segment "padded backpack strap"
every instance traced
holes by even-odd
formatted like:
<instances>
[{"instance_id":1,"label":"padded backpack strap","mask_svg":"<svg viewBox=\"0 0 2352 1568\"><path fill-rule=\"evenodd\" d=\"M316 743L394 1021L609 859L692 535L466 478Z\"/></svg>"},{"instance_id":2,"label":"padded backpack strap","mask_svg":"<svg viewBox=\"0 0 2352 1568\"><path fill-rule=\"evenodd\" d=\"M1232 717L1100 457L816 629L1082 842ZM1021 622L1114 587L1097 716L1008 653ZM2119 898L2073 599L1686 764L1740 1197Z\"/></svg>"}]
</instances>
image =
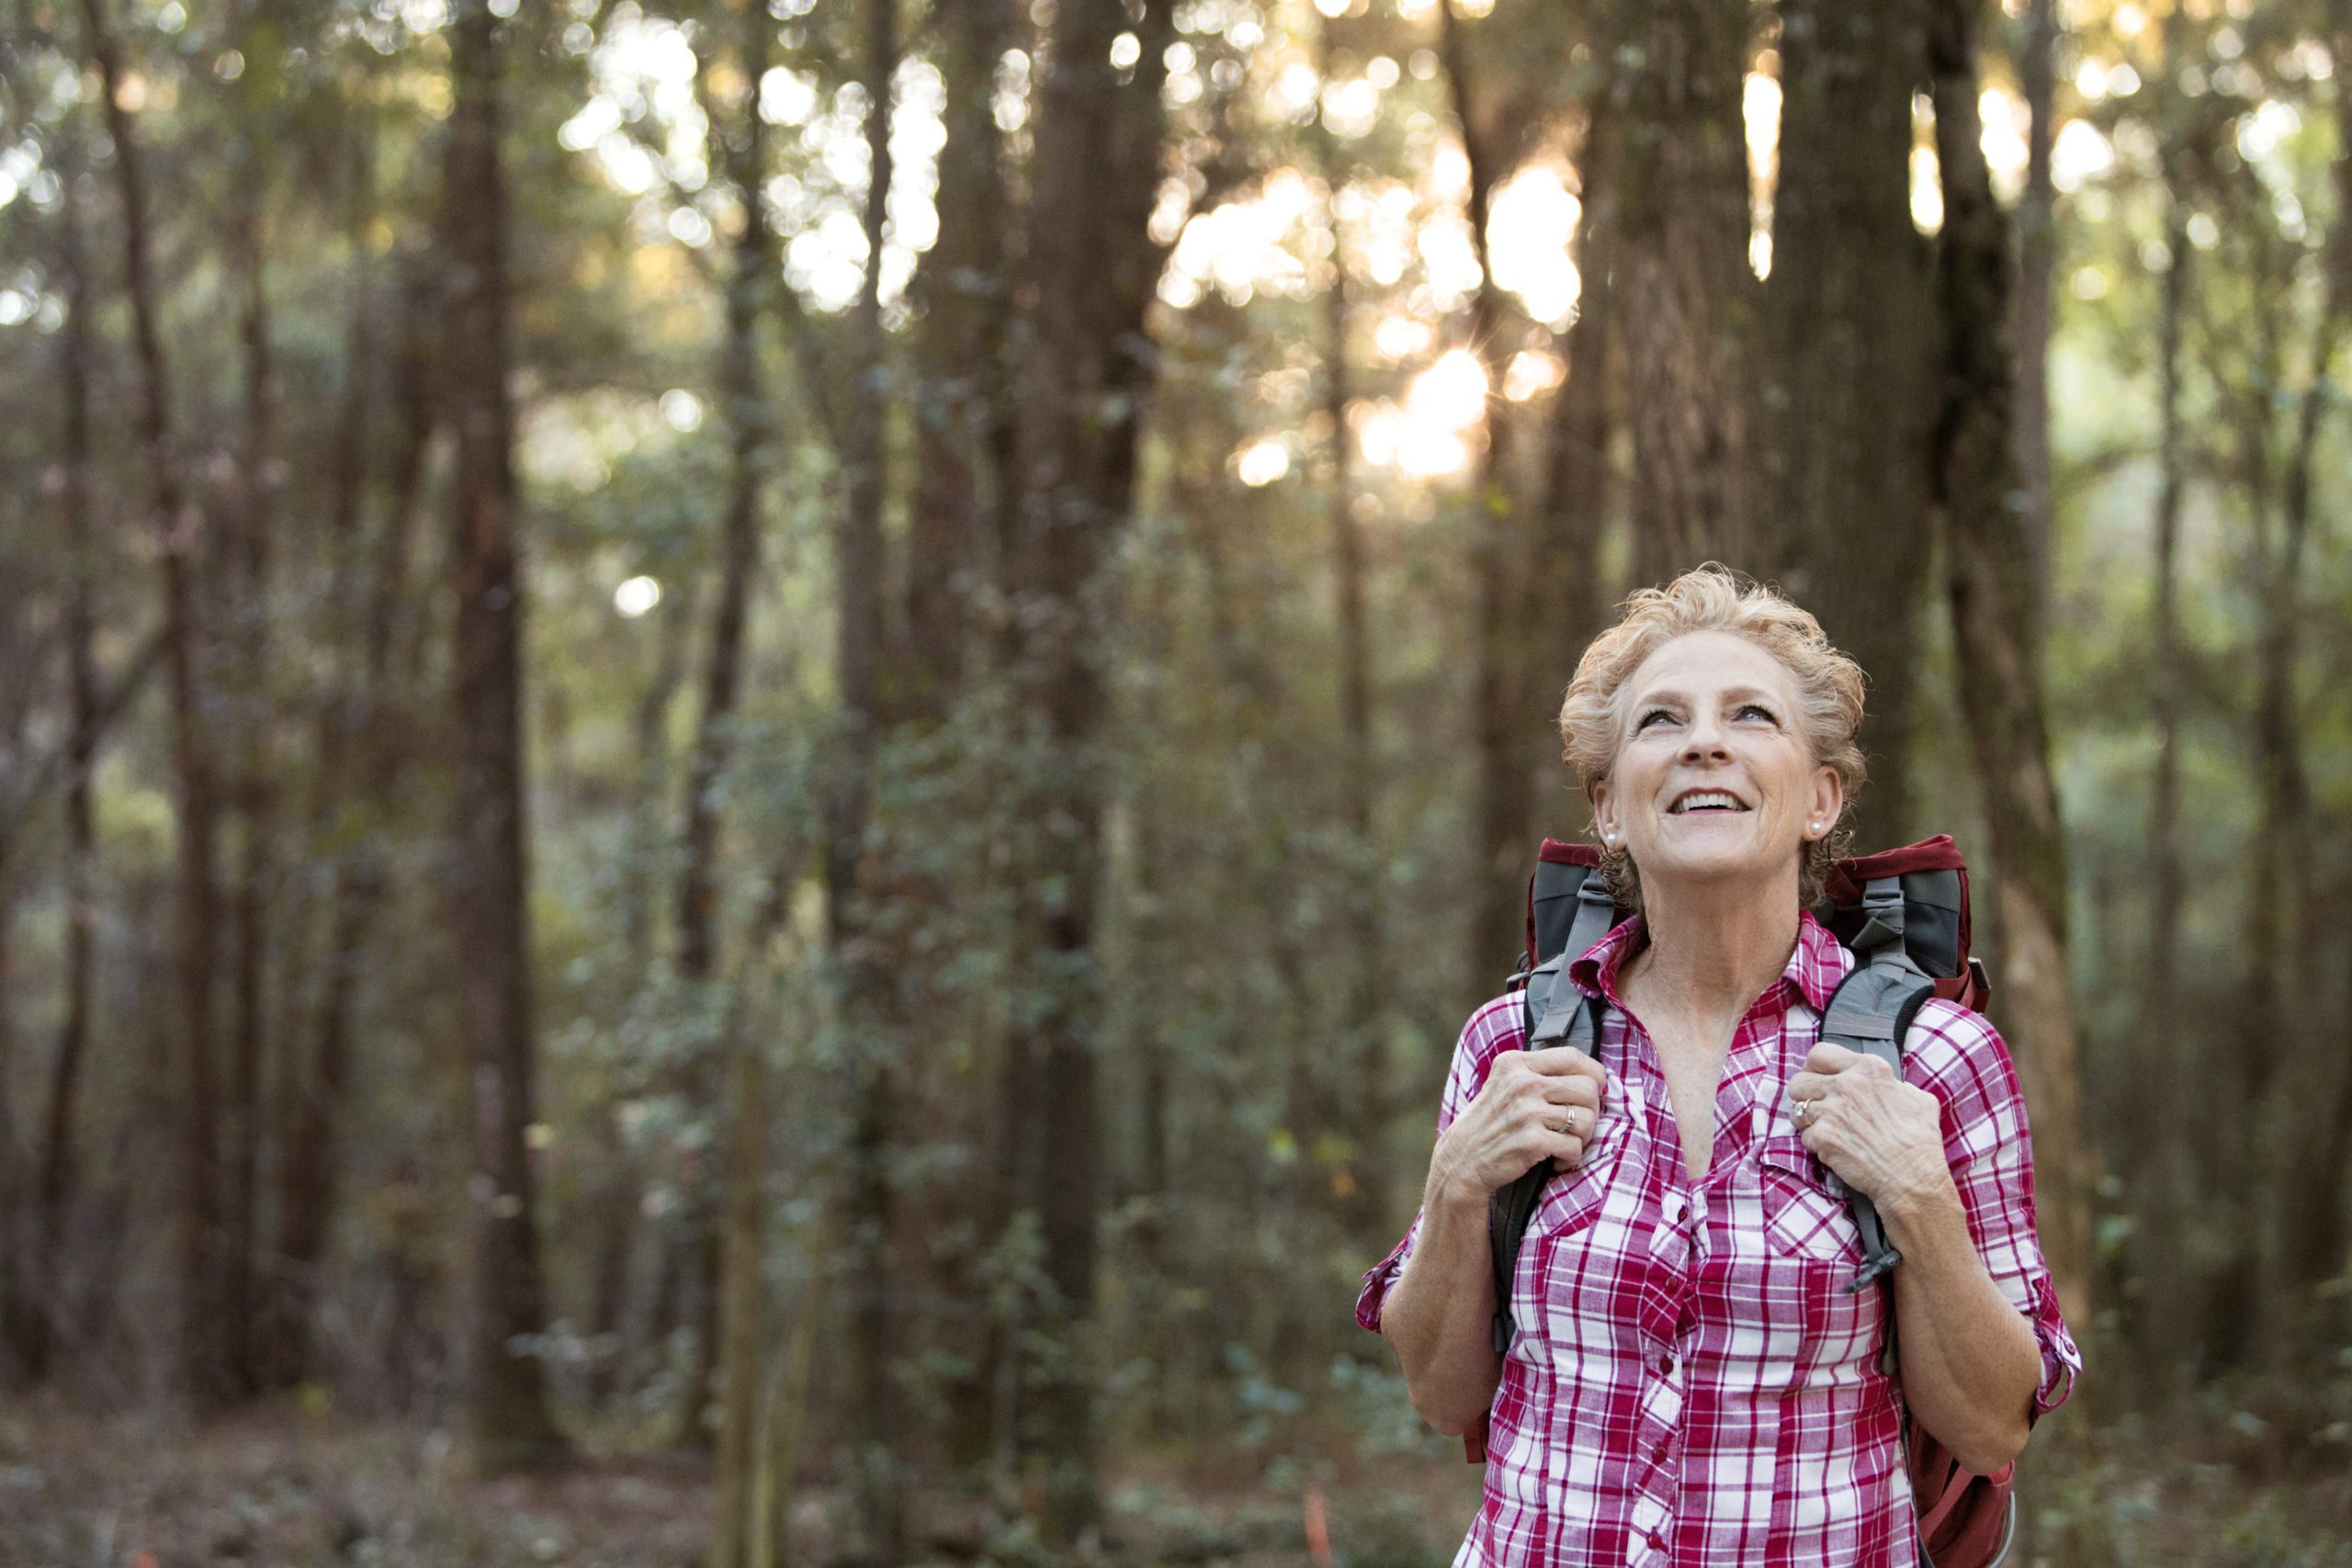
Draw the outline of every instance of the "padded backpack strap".
<instances>
[{"instance_id":1,"label":"padded backpack strap","mask_svg":"<svg viewBox=\"0 0 2352 1568\"><path fill-rule=\"evenodd\" d=\"M1585 950L1572 945L1552 955L1531 974L1525 993L1526 1050L1535 1050L1565 1045L1598 1057L1604 1003L1581 992L1566 976L1567 964ZM1496 1352L1507 1353L1514 1329L1510 1303L1522 1236L1552 1173L1548 1160L1533 1166L1514 1182L1495 1191L1490 1201L1489 1227L1496 1303L1493 1332Z\"/></svg>"},{"instance_id":2,"label":"padded backpack strap","mask_svg":"<svg viewBox=\"0 0 2352 1568\"><path fill-rule=\"evenodd\" d=\"M1863 961L1840 983L1822 1018L1821 1040L1883 1060L1900 1079L1903 1074L1903 1042L1920 1006L1934 994L1934 983L1908 956L1903 941L1904 911L1900 879L1893 876L1872 880L1864 890L1864 921L1851 945ZM1870 1199L1856 1190L1849 1201L1863 1243L1864 1264L1849 1288L1849 1293L1859 1292L1891 1271L1900 1260Z\"/></svg>"}]
</instances>

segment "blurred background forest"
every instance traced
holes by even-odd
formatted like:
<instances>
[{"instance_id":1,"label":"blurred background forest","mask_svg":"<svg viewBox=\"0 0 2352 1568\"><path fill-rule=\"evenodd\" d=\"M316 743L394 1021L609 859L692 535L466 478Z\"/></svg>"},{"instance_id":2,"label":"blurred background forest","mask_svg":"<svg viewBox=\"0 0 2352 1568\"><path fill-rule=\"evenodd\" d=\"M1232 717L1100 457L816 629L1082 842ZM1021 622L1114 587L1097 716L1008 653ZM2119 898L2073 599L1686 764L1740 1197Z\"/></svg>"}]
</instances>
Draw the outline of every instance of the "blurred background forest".
<instances>
[{"instance_id":1,"label":"blurred background forest","mask_svg":"<svg viewBox=\"0 0 2352 1568\"><path fill-rule=\"evenodd\" d=\"M1978 935L2035 1122L2043 1235L2091 1371L2024 1461L2030 1562L2352 1563L2352 428L2341 387L2352 294L2352 0L0 0L0 1560L10 1563L1045 1562L1442 1562L1476 1506L1478 1474L1413 1417L1387 1349L1350 1321L1355 1281L1411 1218L1454 1032L1509 972L1534 843L1588 826L1549 722L1578 652L1624 592L1712 558L1786 585L1873 676L1862 849L1952 830L1977 866Z\"/></svg>"}]
</instances>

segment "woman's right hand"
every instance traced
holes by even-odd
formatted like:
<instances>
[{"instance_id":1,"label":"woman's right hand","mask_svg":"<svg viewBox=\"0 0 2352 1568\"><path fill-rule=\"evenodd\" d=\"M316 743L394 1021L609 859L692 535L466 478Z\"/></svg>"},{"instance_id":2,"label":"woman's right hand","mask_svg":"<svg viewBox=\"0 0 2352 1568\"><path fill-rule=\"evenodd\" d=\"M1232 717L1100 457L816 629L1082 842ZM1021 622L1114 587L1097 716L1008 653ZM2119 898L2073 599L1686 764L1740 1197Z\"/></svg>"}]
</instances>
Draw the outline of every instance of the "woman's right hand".
<instances>
[{"instance_id":1,"label":"woman's right hand","mask_svg":"<svg viewBox=\"0 0 2352 1568\"><path fill-rule=\"evenodd\" d=\"M1438 1141L1432 1156L1437 1185L1479 1203L1548 1157L1562 1173L1577 1168L1596 1130L1605 1098L1606 1077L1600 1062L1580 1050L1564 1046L1534 1051L1504 1051L1495 1060L1481 1089Z\"/></svg>"}]
</instances>

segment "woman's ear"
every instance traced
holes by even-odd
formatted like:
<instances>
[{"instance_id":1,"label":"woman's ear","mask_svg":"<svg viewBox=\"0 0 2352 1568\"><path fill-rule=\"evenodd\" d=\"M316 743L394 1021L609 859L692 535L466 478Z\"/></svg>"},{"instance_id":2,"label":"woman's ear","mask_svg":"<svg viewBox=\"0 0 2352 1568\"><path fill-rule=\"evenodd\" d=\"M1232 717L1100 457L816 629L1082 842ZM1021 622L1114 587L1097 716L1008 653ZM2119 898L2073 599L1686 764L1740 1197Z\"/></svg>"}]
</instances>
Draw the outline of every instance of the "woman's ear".
<instances>
[{"instance_id":1,"label":"woman's ear","mask_svg":"<svg viewBox=\"0 0 2352 1568\"><path fill-rule=\"evenodd\" d=\"M1842 812L1844 802L1843 782L1835 768L1825 764L1816 768L1813 783L1812 807L1808 821L1808 839L1825 838L1833 829ZM1820 829L1816 832L1811 829L1816 823Z\"/></svg>"},{"instance_id":2,"label":"woman's ear","mask_svg":"<svg viewBox=\"0 0 2352 1568\"><path fill-rule=\"evenodd\" d=\"M1604 845L1612 848L1616 845L1618 829L1607 784L1603 782L1593 784L1590 795L1595 828Z\"/></svg>"}]
</instances>

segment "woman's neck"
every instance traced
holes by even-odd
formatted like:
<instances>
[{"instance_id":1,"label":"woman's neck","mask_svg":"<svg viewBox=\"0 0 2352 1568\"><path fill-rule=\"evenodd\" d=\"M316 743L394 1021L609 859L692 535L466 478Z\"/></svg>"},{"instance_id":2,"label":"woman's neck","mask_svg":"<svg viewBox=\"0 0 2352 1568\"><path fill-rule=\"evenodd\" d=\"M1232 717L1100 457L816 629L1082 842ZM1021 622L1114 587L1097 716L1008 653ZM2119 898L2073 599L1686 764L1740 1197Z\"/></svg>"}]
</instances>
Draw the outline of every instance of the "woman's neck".
<instances>
[{"instance_id":1,"label":"woman's neck","mask_svg":"<svg viewBox=\"0 0 2352 1568\"><path fill-rule=\"evenodd\" d=\"M1640 988L1677 1010L1712 1018L1740 1015L1784 970L1799 933L1800 917L1793 876L1736 891L1716 884L1692 888L1657 886L1645 880L1642 890L1645 947L1636 959Z\"/></svg>"}]
</instances>

